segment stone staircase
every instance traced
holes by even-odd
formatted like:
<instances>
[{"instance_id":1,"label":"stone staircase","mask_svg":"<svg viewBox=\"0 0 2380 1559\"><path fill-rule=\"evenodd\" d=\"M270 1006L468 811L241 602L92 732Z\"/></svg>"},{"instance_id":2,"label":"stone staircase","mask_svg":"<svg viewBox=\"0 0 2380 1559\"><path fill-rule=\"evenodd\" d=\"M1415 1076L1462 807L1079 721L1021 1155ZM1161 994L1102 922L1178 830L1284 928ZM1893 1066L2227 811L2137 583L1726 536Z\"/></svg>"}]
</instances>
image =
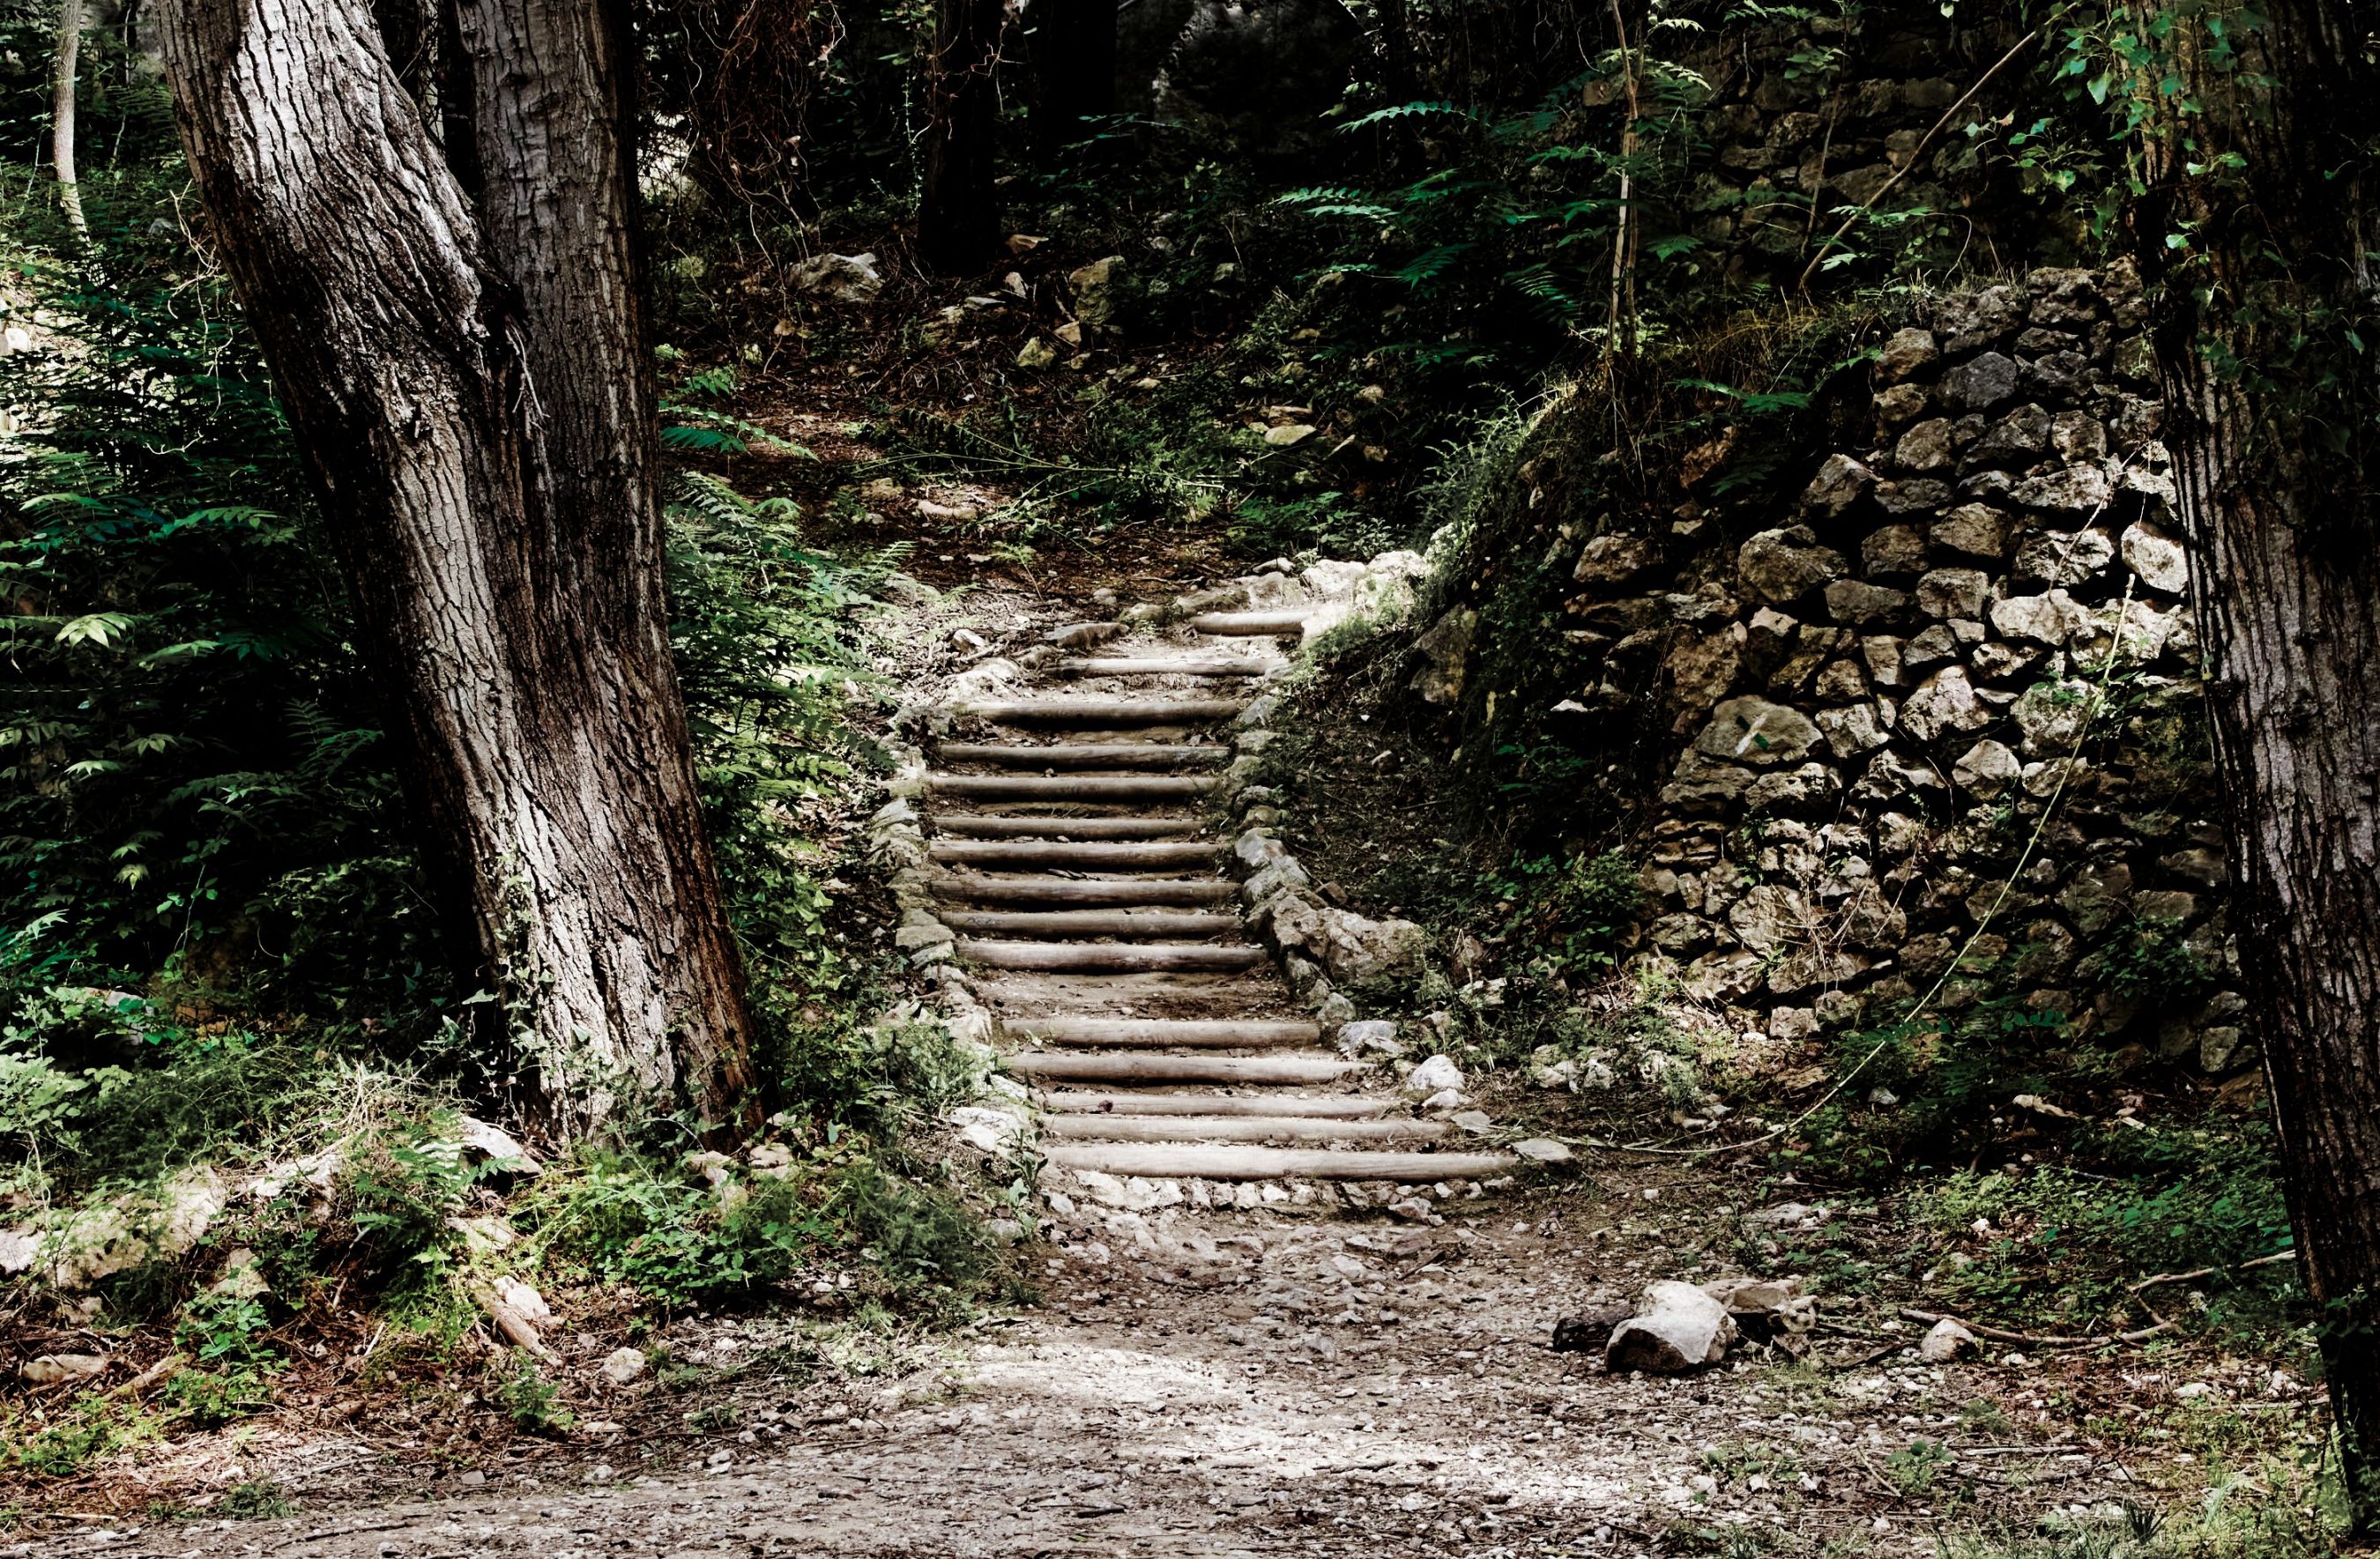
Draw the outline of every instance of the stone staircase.
<instances>
[{"instance_id":1,"label":"stone staircase","mask_svg":"<svg viewBox=\"0 0 2380 1559\"><path fill-rule=\"evenodd\" d=\"M1429 1182L1500 1174L1515 1163L1509 1154L1441 1149L1447 1124L1411 1117L1364 1065L1326 1045L1323 1027L1297 1009L1269 951L1247 935L1220 835L1234 779L1233 725L1266 680L1288 664L1279 640L1300 634L1306 610L1208 612L1153 637L1126 640L1121 623L1086 623L1058 632L1040 663L1002 698L948 706L929 751L921 800L932 908L1011 1073L1026 1083L1041 1116L1046 1160L1069 1169L1155 1179Z\"/></svg>"}]
</instances>

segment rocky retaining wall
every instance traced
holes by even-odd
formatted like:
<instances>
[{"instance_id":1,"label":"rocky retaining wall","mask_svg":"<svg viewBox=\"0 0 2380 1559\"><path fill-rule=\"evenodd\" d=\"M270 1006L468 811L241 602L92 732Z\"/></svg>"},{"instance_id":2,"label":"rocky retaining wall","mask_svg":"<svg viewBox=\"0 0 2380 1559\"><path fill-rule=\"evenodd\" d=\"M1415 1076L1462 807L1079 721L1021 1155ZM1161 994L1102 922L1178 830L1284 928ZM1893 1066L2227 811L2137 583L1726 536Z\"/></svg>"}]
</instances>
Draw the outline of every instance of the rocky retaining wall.
<instances>
[{"instance_id":1,"label":"rocky retaining wall","mask_svg":"<svg viewBox=\"0 0 2380 1559\"><path fill-rule=\"evenodd\" d=\"M2064 1029L2223 1073L2252 1063L2226 922L2226 871L2206 765L2196 640L2136 283L2129 272L2043 270L2020 282L1938 297L1885 342L1872 369L1872 436L1823 456L1790 510L1721 530L1691 498L1656 524L1585 536L1600 520L1560 524L1556 557L1572 559L1565 641L1583 675L1560 707L1630 742L1654 709L1675 743L1658 794L1642 799L1636 835L1652 910L1639 955L1675 960L1690 990L1782 1042L1884 1020L1927 997L1937 1013L1992 1000L2064 1020ZM1463 644L1474 618L1457 607L1419 638L1423 695L1462 676L1441 646ZM1524 487L1556 463L1534 458L1519 467Z\"/></svg>"}]
</instances>

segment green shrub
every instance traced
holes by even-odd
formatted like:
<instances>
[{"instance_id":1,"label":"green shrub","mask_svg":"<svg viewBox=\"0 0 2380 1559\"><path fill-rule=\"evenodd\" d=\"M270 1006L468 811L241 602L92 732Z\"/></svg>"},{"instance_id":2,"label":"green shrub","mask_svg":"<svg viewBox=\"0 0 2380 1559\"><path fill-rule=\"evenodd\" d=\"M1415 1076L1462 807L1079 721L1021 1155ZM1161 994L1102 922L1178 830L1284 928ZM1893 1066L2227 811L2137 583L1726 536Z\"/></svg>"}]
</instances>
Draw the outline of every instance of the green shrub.
<instances>
[{"instance_id":1,"label":"green shrub","mask_svg":"<svg viewBox=\"0 0 2380 1559\"><path fill-rule=\"evenodd\" d=\"M576 1423L576 1415L559 1405L559 1389L543 1376L535 1359L523 1350L516 1350L500 1370L488 1397L506 1413L519 1430L539 1434L565 1434Z\"/></svg>"},{"instance_id":2,"label":"green shrub","mask_svg":"<svg viewBox=\"0 0 2380 1559\"><path fill-rule=\"evenodd\" d=\"M2183 927L2178 923L2132 917L2114 931L2096 959L2108 988L2119 996L2164 1007L2182 1006L2208 993L2219 981L2219 973L2186 942Z\"/></svg>"},{"instance_id":3,"label":"green shrub","mask_svg":"<svg viewBox=\"0 0 2380 1559\"><path fill-rule=\"evenodd\" d=\"M2266 1127L2225 1123L2223 1128L2095 1130L2075 1143L2095 1171L2038 1165L2019 1172L1968 1170L1917 1184L1912 1207L1919 1222L1959 1246L1965 1262L1937 1262L1939 1292L1960 1305L2038 1321L2061 1306L2063 1326L2103 1316L2136 1325L2137 1311L2127 1311L2128 1284L2150 1274L2211 1268L2223 1272L2287 1246L2290 1232ZM2211 1284L2209 1305L2193 1325L2240 1322L2267 1327L2278 1302L2294 1294L2294 1269L2283 1263ZM1981 1238L1969 1232L1979 1218L1994 1232Z\"/></svg>"},{"instance_id":4,"label":"green shrub","mask_svg":"<svg viewBox=\"0 0 2380 1559\"><path fill-rule=\"evenodd\" d=\"M855 1170L844 1181L842 1202L863 1245L863 1250L898 1287L956 1289L984 1274L988 1263L981 1228L972 1215L946 1191L893 1178L871 1165Z\"/></svg>"},{"instance_id":5,"label":"green shrub","mask_svg":"<svg viewBox=\"0 0 2380 1559\"><path fill-rule=\"evenodd\" d=\"M640 1158L599 1154L571 1172L551 1170L530 1202L515 1215L533 1234L534 1249L578 1264L603 1281L627 1284L650 1299L675 1306L711 1301L783 1282L818 1251L837 1244L837 1227L816 1204L807 1178L755 1176L716 1189L682 1170L672 1173Z\"/></svg>"}]
</instances>

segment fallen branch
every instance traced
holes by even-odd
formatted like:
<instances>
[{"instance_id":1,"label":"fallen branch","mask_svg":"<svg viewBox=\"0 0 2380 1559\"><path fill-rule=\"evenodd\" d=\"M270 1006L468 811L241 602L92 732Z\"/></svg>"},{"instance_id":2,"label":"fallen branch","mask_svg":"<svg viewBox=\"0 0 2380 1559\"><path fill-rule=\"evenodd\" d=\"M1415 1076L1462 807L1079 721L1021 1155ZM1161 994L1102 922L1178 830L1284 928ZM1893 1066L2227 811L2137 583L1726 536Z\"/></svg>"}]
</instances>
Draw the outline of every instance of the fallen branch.
<instances>
[{"instance_id":1,"label":"fallen branch","mask_svg":"<svg viewBox=\"0 0 2380 1559\"><path fill-rule=\"evenodd\" d=\"M473 1285L471 1295L496 1330L510 1343L524 1349L542 1362L552 1363L557 1357L542 1341L535 1326L528 1319L491 1287L484 1285Z\"/></svg>"},{"instance_id":2,"label":"fallen branch","mask_svg":"<svg viewBox=\"0 0 2380 1559\"><path fill-rule=\"evenodd\" d=\"M1949 1319L1980 1338L2039 1348L2080 1348L2138 1342L2176 1329L2172 1322L2161 1322L2150 1327L2097 1337L2074 1337L2025 1334L1986 1325L1939 1313L1905 1308L1898 1312L1902 1318L1933 1324Z\"/></svg>"},{"instance_id":3,"label":"fallen branch","mask_svg":"<svg viewBox=\"0 0 2380 1559\"><path fill-rule=\"evenodd\" d=\"M2235 1267L2210 1266L2181 1272L2157 1274L2130 1286L2127 1291L2137 1294L2150 1287L2220 1275L2229 1272L2241 1272L2295 1259L2297 1253L2295 1247L2289 1248L2239 1263Z\"/></svg>"},{"instance_id":4,"label":"fallen branch","mask_svg":"<svg viewBox=\"0 0 2380 1559\"><path fill-rule=\"evenodd\" d=\"M112 1396L137 1396L147 1388L188 1362L187 1355L177 1351L169 1353L130 1379L111 1389L108 1395Z\"/></svg>"}]
</instances>

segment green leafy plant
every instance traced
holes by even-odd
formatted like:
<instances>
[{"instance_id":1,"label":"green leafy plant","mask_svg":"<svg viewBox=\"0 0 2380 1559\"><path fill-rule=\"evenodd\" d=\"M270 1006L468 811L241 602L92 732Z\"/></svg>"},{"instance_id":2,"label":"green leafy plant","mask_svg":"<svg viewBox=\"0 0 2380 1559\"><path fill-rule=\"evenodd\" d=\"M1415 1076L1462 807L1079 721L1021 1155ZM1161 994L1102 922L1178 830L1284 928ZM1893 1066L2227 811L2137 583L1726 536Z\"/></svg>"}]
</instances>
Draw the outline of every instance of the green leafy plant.
<instances>
[{"instance_id":1,"label":"green leafy plant","mask_svg":"<svg viewBox=\"0 0 2380 1559\"><path fill-rule=\"evenodd\" d=\"M1905 1495L1914 1497L1931 1494L1942 1474L1955 1467L1955 1458L1941 1443L1919 1437L1884 1459L1884 1476Z\"/></svg>"},{"instance_id":2,"label":"green leafy plant","mask_svg":"<svg viewBox=\"0 0 2380 1559\"><path fill-rule=\"evenodd\" d=\"M558 1435L566 1433L577 1421L575 1414L560 1405L560 1389L543 1375L535 1359L523 1350L515 1350L490 1389L490 1399L509 1416L516 1427L530 1433Z\"/></svg>"}]
</instances>

